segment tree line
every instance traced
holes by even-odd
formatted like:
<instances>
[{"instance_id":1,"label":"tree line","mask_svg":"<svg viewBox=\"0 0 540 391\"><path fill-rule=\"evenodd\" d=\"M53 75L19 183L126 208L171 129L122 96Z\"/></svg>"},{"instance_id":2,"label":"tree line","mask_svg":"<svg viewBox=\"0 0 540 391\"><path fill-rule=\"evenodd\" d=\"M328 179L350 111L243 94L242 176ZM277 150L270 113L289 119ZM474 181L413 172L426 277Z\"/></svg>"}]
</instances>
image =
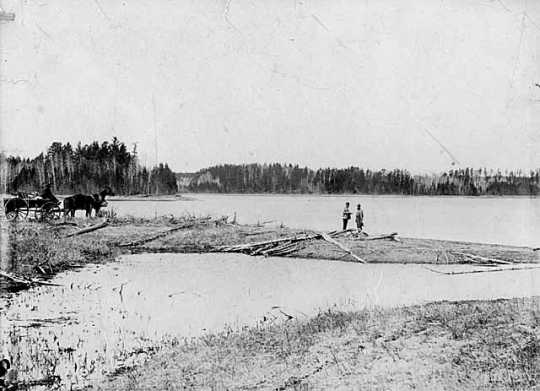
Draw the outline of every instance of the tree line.
<instances>
[{"instance_id":1,"label":"tree line","mask_svg":"<svg viewBox=\"0 0 540 391\"><path fill-rule=\"evenodd\" d=\"M466 196L487 195L538 195L540 191L540 168L529 172L515 171L503 172L499 170L478 169L468 168L451 170L442 174L424 175L413 175L406 170L397 169L391 170L370 170L357 167L312 169L296 165L275 163L271 164L216 165L188 175L178 174L179 180L190 182L184 189L195 192L248 193L312 193L335 194L344 193L422 195L462 195Z\"/></svg>"},{"instance_id":2,"label":"tree line","mask_svg":"<svg viewBox=\"0 0 540 391\"><path fill-rule=\"evenodd\" d=\"M160 164L150 169L140 165L135 145L131 151L115 137L110 142L106 141L100 144L96 141L83 145L79 142L74 148L69 142L65 144L58 142L52 143L46 151L31 159L17 156L8 156L3 159L3 179L8 193L38 191L50 182L53 191L60 194L83 193L93 193L101 189L105 186L109 186L118 194L169 194L177 192L177 184L175 175L167 164Z\"/></svg>"}]
</instances>

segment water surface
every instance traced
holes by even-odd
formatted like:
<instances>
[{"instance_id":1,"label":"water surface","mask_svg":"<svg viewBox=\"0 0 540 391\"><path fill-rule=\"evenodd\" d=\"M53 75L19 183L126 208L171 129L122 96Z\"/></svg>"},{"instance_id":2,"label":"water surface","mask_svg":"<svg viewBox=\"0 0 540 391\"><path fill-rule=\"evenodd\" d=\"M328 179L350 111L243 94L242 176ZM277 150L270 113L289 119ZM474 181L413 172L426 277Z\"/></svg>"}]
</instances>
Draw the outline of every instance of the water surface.
<instances>
[{"instance_id":1,"label":"water surface","mask_svg":"<svg viewBox=\"0 0 540 391\"><path fill-rule=\"evenodd\" d=\"M62 287L38 287L10 296L4 301L0 316L2 353L14 358L23 378L40 378L48 374L61 375L66 389L72 384L82 386L125 364L144 359L145 353L130 355L135 351L141 352L168 337L184 338L197 336L229 327L237 328L266 321L282 321L286 314L302 319L327 309L356 310L373 306L387 307L422 303L437 300L491 299L540 295L540 269L450 276L435 274L418 265L382 264L361 264L313 260L253 257L236 254L142 254L122 257L118 262L92 266L76 271L61 273L53 280ZM446 270L471 270L470 266L447 266Z\"/></svg>"},{"instance_id":2,"label":"water surface","mask_svg":"<svg viewBox=\"0 0 540 391\"><path fill-rule=\"evenodd\" d=\"M350 201L353 208L358 203L362 203L365 213L365 228L368 233L380 233L397 232L401 235L411 237L540 247L540 198L518 197L426 197L348 195L342 196L299 195L233 195L211 194L189 194L193 201L110 201L108 205L122 215L128 214L141 217L151 217L164 215L189 213L199 215L237 215L238 222L251 224L267 222L282 223L293 228L321 230L333 230L341 227L341 214L345 201Z\"/></svg>"}]
</instances>

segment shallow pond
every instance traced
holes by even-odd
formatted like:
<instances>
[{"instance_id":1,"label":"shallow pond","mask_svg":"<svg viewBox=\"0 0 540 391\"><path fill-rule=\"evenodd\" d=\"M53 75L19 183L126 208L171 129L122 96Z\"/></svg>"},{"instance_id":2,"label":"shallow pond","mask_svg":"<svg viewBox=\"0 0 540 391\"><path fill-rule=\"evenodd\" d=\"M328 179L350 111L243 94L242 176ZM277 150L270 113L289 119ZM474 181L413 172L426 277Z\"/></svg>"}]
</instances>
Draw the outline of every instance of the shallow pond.
<instances>
[{"instance_id":1,"label":"shallow pond","mask_svg":"<svg viewBox=\"0 0 540 391\"><path fill-rule=\"evenodd\" d=\"M121 215L129 214L140 217L151 217L170 214L179 215L183 213L221 215L233 216L236 212L238 222L252 224L269 221L276 224L283 223L292 228L323 230L329 231L341 227L341 214L345 201L350 201L353 209L357 203L361 203L365 211L365 228L367 232L374 233L398 232L401 236L411 237L540 247L540 197L430 197L349 195L331 196L309 195L235 195L213 194L189 194L193 201L147 201L143 200L125 201L110 200L109 205Z\"/></svg>"},{"instance_id":2,"label":"shallow pond","mask_svg":"<svg viewBox=\"0 0 540 391\"><path fill-rule=\"evenodd\" d=\"M0 322L2 354L13 357L23 379L35 379L52 374L60 375L66 390L75 385L79 387L121 366L146 356L130 354L159 344L166 337L195 337L207 332L258 324L265 319L282 321L285 313L301 319L329 308L352 310L373 306L386 307L421 303L438 300L453 300L506 298L540 295L540 269L449 276L432 273L419 265L386 264L366 265L329 261L252 257L234 254L141 254L121 257L118 262L93 266L60 274L53 281L61 287L40 287L8 296L2 303ZM470 266L446 266L444 270L470 270Z\"/></svg>"}]
</instances>

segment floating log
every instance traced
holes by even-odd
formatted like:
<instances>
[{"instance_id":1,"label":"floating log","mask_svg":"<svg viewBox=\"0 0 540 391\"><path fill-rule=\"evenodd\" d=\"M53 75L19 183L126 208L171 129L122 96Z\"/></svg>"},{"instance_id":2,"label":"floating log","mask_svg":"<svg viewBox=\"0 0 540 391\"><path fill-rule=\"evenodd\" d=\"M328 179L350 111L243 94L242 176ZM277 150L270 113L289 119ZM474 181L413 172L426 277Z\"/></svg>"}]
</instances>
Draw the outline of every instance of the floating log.
<instances>
[{"instance_id":1,"label":"floating log","mask_svg":"<svg viewBox=\"0 0 540 391\"><path fill-rule=\"evenodd\" d=\"M328 234L324 233L321 234L321 235L323 239L332 244L333 244L349 254L355 259L360 262L363 263L367 263L366 261L356 255L349 249L343 245L332 238Z\"/></svg>"},{"instance_id":2,"label":"floating log","mask_svg":"<svg viewBox=\"0 0 540 391\"><path fill-rule=\"evenodd\" d=\"M15 283L22 285L29 286L36 285L55 286L59 286L61 285L46 282L29 278L20 277L3 271L0 271L0 276L10 280Z\"/></svg>"},{"instance_id":3,"label":"floating log","mask_svg":"<svg viewBox=\"0 0 540 391\"><path fill-rule=\"evenodd\" d=\"M438 270L433 269L423 265L423 268L430 271L438 274L449 275L457 275L470 274L490 272L514 271L523 270L536 269L540 269L540 266L514 267L500 268L494 269L478 270L462 271L458 271L446 272Z\"/></svg>"},{"instance_id":4,"label":"floating log","mask_svg":"<svg viewBox=\"0 0 540 391\"><path fill-rule=\"evenodd\" d=\"M69 234L63 237L66 238L84 234L98 230L104 228L109 225L109 221L110 220L106 219L105 220L98 224L92 226Z\"/></svg>"}]
</instances>

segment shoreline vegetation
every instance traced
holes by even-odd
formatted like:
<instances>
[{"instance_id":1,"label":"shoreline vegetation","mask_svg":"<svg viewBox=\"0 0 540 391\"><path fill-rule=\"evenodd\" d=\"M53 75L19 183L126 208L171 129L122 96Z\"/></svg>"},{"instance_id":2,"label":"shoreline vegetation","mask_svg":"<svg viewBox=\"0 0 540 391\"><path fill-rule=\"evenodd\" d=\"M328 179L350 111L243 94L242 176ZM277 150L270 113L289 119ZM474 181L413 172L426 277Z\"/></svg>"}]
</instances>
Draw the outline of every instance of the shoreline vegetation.
<instances>
[{"instance_id":1,"label":"shoreline vegetation","mask_svg":"<svg viewBox=\"0 0 540 391\"><path fill-rule=\"evenodd\" d=\"M231 329L189 340L167 339L154 348L143 366L121 368L95 385L94 389L108 390L245 389L301 390L324 389L429 389L474 390L480 389L511 390L532 389L540 384L540 298L461 302L442 302L389 309L372 308L354 312L326 311L306 320L287 316L237 330ZM10 271L30 283L25 285L1 279L0 291L26 289L35 280L47 282L56 273L92 263L110 262L122 254L145 252L212 252L224 246L258 249L261 242L274 242L296 237L321 235L315 232L260 225L238 225L226 218L164 217L152 219L110 216L108 220L101 219L56 221L47 224L28 221L16 221L8 224ZM421 239L398 238L394 234L382 240L365 240L351 232L340 232L333 238L370 263L424 263L434 267L438 264L474 263L473 258L460 256L459 253L502 261L540 262L539 253L529 248ZM306 240L306 246L286 256L347 262L356 262L351 255L326 240Z\"/></svg>"},{"instance_id":2,"label":"shoreline vegetation","mask_svg":"<svg viewBox=\"0 0 540 391\"><path fill-rule=\"evenodd\" d=\"M459 168L436 174L414 174L406 170L397 168L373 170L353 166L345 168L324 168L314 169L297 165L276 163L268 164L229 164L214 166L202 169L195 173L176 173L179 189L195 192L240 193L297 194L369 194L380 195L385 194L408 195L455 195L468 196L491 195L540 195L540 169L527 171L529 172L482 168Z\"/></svg>"},{"instance_id":3,"label":"shoreline vegetation","mask_svg":"<svg viewBox=\"0 0 540 391\"><path fill-rule=\"evenodd\" d=\"M505 170L482 167L464 167L433 174L416 174L400 168L375 170L352 166L345 168L312 168L283 163L225 164L204 168L194 173L174 173L166 163L160 163L151 168L141 165L135 145L130 151L125 144L114 137L111 141L95 142L86 145L54 142L44 152L33 158L0 155L0 159L5 173L6 189L8 193L39 191L48 183L52 183L52 189L54 193L72 194L78 192L93 193L106 186L112 187L117 195L174 195L181 191L220 193L259 194L362 194L383 195L387 194L402 195L452 195L471 196L494 195L518 195L535 196L540 195L540 168L529 170Z\"/></svg>"}]
</instances>

